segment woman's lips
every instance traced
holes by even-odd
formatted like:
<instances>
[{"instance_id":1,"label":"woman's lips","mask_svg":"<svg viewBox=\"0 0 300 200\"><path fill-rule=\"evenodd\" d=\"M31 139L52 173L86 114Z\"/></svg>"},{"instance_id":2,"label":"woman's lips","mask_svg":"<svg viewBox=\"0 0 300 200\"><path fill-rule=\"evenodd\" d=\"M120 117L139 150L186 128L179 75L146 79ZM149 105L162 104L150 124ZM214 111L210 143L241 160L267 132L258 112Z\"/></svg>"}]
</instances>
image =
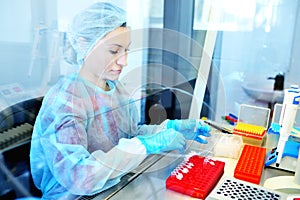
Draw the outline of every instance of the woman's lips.
<instances>
[{"instance_id":1,"label":"woman's lips","mask_svg":"<svg viewBox=\"0 0 300 200\"><path fill-rule=\"evenodd\" d=\"M122 70L121 69L119 70L112 70L113 73L117 74L121 74Z\"/></svg>"}]
</instances>

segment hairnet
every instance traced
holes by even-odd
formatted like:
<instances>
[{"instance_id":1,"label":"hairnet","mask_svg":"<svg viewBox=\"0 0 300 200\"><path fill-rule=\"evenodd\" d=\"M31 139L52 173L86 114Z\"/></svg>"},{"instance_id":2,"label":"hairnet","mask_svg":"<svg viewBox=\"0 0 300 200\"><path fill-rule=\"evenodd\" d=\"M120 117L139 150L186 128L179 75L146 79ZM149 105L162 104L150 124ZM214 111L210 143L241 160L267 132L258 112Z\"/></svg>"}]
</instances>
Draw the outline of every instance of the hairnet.
<instances>
[{"instance_id":1,"label":"hairnet","mask_svg":"<svg viewBox=\"0 0 300 200\"><path fill-rule=\"evenodd\" d=\"M97 42L99 40L109 32L115 29L120 26L126 22L126 15L125 11L118 7L110 3L104 2L96 2L76 15L73 20L70 29L69 33L67 35L70 49L72 47L73 52L69 52L65 55L65 59L72 64L76 64L81 66L85 57L92 48Z\"/></svg>"}]
</instances>

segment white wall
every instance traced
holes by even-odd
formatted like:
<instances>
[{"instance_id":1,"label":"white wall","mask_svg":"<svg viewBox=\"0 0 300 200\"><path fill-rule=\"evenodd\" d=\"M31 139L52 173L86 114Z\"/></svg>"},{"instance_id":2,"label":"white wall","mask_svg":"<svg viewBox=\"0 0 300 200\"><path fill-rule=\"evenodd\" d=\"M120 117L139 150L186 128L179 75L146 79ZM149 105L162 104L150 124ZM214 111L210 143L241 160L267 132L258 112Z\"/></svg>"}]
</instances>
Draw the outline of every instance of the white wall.
<instances>
[{"instance_id":1,"label":"white wall","mask_svg":"<svg viewBox=\"0 0 300 200\"><path fill-rule=\"evenodd\" d=\"M31 15L30 0L21 0L23 1L15 0L3 0L1 1L0 12L0 41L9 42L29 42L31 38L30 37L31 30L30 26L31 22Z\"/></svg>"},{"instance_id":2,"label":"white wall","mask_svg":"<svg viewBox=\"0 0 300 200\"><path fill-rule=\"evenodd\" d=\"M297 8L298 10L297 15L297 19L295 25L295 29L293 41L293 46L291 54L291 63L289 68L287 72L287 83L290 84L296 84L300 85L300 56L299 58L300 52L300 3L299 1Z\"/></svg>"}]
</instances>

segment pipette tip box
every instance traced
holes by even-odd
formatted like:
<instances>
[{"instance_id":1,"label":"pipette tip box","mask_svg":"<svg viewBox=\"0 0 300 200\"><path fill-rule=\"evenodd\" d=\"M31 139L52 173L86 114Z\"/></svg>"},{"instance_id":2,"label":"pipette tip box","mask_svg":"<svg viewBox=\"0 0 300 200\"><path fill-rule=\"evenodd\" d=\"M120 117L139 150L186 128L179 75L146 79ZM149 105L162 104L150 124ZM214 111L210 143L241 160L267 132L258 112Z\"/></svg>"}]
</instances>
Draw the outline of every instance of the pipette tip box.
<instances>
[{"instance_id":1,"label":"pipette tip box","mask_svg":"<svg viewBox=\"0 0 300 200\"><path fill-rule=\"evenodd\" d=\"M269 123L270 113L270 109L268 108L261 107L243 104L240 107L240 109L237 123L233 130L233 134L241 135L244 143L261 147L266 137L265 137Z\"/></svg>"},{"instance_id":2,"label":"pipette tip box","mask_svg":"<svg viewBox=\"0 0 300 200\"><path fill-rule=\"evenodd\" d=\"M258 146L262 146L263 140L265 136L266 132L266 130L264 127L251 124L247 124L245 123L239 122L233 130L233 134L239 135L242 136L243 141L246 145L247 144Z\"/></svg>"}]
</instances>

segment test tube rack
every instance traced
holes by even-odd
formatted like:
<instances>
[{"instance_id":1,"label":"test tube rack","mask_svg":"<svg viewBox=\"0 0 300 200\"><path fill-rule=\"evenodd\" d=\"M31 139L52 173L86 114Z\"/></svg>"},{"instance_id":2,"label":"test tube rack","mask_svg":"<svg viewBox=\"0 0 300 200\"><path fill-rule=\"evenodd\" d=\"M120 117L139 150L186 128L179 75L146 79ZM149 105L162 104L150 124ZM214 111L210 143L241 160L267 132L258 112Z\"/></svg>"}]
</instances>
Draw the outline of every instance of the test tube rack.
<instances>
[{"instance_id":1,"label":"test tube rack","mask_svg":"<svg viewBox=\"0 0 300 200\"><path fill-rule=\"evenodd\" d=\"M254 184L240 180L229 177L224 177L222 181L220 183L211 193L206 199L207 200L242 200L246 199L257 200L267 200L265 199L279 200L283 199L282 195L281 194L274 191L255 184Z\"/></svg>"},{"instance_id":2,"label":"test tube rack","mask_svg":"<svg viewBox=\"0 0 300 200\"><path fill-rule=\"evenodd\" d=\"M0 133L0 151L3 151L7 149L7 148L11 148L23 142L30 142L33 127L32 125L28 123L24 123L14 128L6 130L6 131Z\"/></svg>"},{"instance_id":3,"label":"test tube rack","mask_svg":"<svg viewBox=\"0 0 300 200\"><path fill-rule=\"evenodd\" d=\"M234 177L238 179L242 180L256 184L259 184L264 166L266 154L266 149L264 148L245 144L237 164L234 171Z\"/></svg>"},{"instance_id":4,"label":"test tube rack","mask_svg":"<svg viewBox=\"0 0 300 200\"><path fill-rule=\"evenodd\" d=\"M177 192L191 196L196 198L205 199L207 196L216 185L220 179L224 172L225 163L221 161L214 160L197 155L193 155L185 160L174 169L171 174L166 180L166 188Z\"/></svg>"}]
</instances>

